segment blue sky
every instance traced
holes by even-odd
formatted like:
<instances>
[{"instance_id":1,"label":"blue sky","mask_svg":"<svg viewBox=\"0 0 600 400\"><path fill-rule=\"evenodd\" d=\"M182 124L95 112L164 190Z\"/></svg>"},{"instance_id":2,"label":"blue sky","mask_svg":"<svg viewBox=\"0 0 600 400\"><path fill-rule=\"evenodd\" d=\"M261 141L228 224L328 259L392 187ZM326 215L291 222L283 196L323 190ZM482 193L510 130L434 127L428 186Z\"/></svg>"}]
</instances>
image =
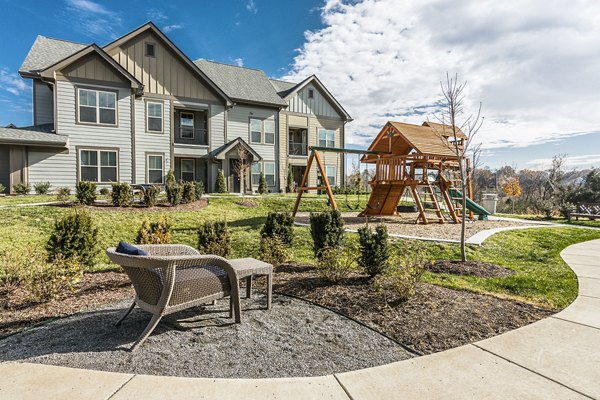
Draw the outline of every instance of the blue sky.
<instances>
[{"instance_id":1,"label":"blue sky","mask_svg":"<svg viewBox=\"0 0 600 400\"><path fill-rule=\"evenodd\" d=\"M355 119L347 128L348 147L365 148L388 119L420 124L426 118L434 119L439 110L436 104L440 97L439 83L447 71L459 74L459 79L467 82L465 109L468 115L482 102L485 122L478 136L485 150L482 161L491 167L512 164L522 168L543 168L554 154L567 153L567 166L578 168L600 165L600 80L597 76L600 65L600 1L580 0L576 3L540 0L522 0L517 8L513 2L433 0L409 1L385 0L298 0L110 1L88 0L16 1L0 0L3 17L0 46L0 124L28 125L31 120L30 83L21 79L16 73L37 34L86 43L104 44L151 19L192 59L202 58L263 69L269 76L297 81L316 73Z\"/></svg>"}]
</instances>

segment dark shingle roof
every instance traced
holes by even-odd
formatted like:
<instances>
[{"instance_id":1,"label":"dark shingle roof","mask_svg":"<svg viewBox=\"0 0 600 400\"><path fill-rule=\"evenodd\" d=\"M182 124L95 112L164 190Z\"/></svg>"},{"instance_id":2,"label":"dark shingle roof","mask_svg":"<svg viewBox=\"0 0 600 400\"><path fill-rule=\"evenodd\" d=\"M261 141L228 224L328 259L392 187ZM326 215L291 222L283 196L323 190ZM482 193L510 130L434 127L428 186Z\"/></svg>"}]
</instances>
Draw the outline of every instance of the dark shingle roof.
<instances>
[{"instance_id":1,"label":"dark shingle roof","mask_svg":"<svg viewBox=\"0 0 600 400\"><path fill-rule=\"evenodd\" d=\"M273 85L279 96L283 98L293 91L293 89L297 87L298 85L297 83L293 83L291 82L274 79L270 79L271 84Z\"/></svg>"},{"instance_id":2,"label":"dark shingle roof","mask_svg":"<svg viewBox=\"0 0 600 400\"><path fill-rule=\"evenodd\" d=\"M58 147L66 147L68 140L68 136L51 133L53 128L53 124L45 124L41 125L19 128L0 127L0 144L23 144Z\"/></svg>"},{"instance_id":3,"label":"dark shingle roof","mask_svg":"<svg viewBox=\"0 0 600 400\"><path fill-rule=\"evenodd\" d=\"M279 106L287 106L287 103L280 97L264 72L260 70L241 67L204 60L197 60L193 62L219 87L225 92L228 97L241 102L258 103Z\"/></svg>"},{"instance_id":4,"label":"dark shingle roof","mask_svg":"<svg viewBox=\"0 0 600 400\"><path fill-rule=\"evenodd\" d=\"M88 46L84 44L61 40L46 37L39 35L36 39L30 50L19 71L22 72L33 72L42 70L58 62Z\"/></svg>"}]
</instances>

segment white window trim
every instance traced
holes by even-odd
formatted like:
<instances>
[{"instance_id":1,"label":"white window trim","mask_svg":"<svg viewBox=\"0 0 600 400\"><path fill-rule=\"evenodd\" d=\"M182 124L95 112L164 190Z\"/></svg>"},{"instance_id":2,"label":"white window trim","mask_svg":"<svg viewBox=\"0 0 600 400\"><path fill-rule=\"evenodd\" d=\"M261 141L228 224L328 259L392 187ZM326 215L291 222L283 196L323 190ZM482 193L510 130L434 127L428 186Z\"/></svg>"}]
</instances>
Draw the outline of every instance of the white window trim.
<instances>
[{"instance_id":1,"label":"white window trim","mask_svg":"<svg viewBox=\"0 0 600 400\"><path fill-rule=\"evenodd\" d=\"M179 135L180 139L187 140L194 140L195 138L195 113L186 111L182 112L180 110L179 117ZM192 116L192 136L190 137L183 137L182 134L182 126L181 122L183 113L184 114L188 114Z\"/></svg>"},{"instance_id":2,"label":"white window trim","mask_svg":"<svg viewBox=\"0 0 600 400\"><path fill-rule=\"evenodd\" d=\"M317 131L317 141L318 145L322 147L335 148L335 130L322 128L318 128ZM327 135L328 131L333 133L333 139L332 141L333 145L331 146L328 145L329 139L328 141ZM321 146L321 141L320 136L322 132L325 134L325 146Z\"/></svg>"},{"instance_id":3,"label":"white window trim","mask_svg":"<svg viewBox=\"0 0 600 400\"><path fill-rule=\"evenodd\" d=\"M146 102L146 132L151 133L155 133L157 134L164 133L164 103L160 101L156 101L148 100ZM150 117L148 109L150 104L159 104L161 107L161 117L160 115L161 123L161 129L160 131L152 130L149 129L149 125L148 120ZM160 118L158 117L151 117L153 118Z\"/></svg>"},{"instance_id":4,"label":"white window trim","mask_svg":"<svg viewBox=\"0 0 600 400\"><path fill-rule=\"evenodd\" d=\"M183 172L182 166L182 162L185 161L192 161L193 168L192 169L193 178L192 181L196 181L196 160L193 158L181 158L180 161L180 178L183 179L182 175L184 171ZM189 173L189 171L186 171L186 173Z\"/></svg>"},{"instance_id":5,"label":"white window trim","mask_svg":"<svg viewBox=\"0 0 600 400\"><path fill-rule=\"evenodd\" d=\"M275 187L277 182L276 181L276 176L277 166L275 161L263 161L261 168L261 172L263 172L266 180L266 176L267 177L265 165L268 164L272 164L273 166L273 173L267 175L272 175L273 177L273 185L267 185L271 187Z\"/></svg>"},{"instance_id":6,"label":"white window trim","mask_svg":"<svg viewBox=\"0 0 600 400\"><path fill-rule=\"evenodd\" d=\"M96 88L81 87L77 87L76 96L76 105L77 109L76 111L78 124L93 125L107 126L114 127L118 126L118 92L109 90L103 90ZM85 107L92 108L92 106L86 106L80 104L80 91L83 90L96 92L96 106L93 107L96 109L96 122L81 121L81 113L80 111L81 107ZM99 102L99 93L104 93L111 94L115 96L115 108L100 107ZM115 124L103 123L100 122L100 109L105 109L114 110L115 114Z\"/></svg>"},{"instance_id":7,"label":"white window trim","mask_svg":"<svg viewBox=\"0 0 600 400\"><path fill-rule=\"evenodd\" d=\"M116 168L117 183L120 179L119 178L120 173L119 166L119 151L115 149L89 148L78 148L77 160L78 168L78 181L82 181L81 177L82 177L81 169L82 167L82 160L81 154L83 151L96 152L97 154L97 181L94 183L106 184L115 183L108 181L101 181L102 176L101 171L102 166L101 163L101 152L111 152L115 153L116 166L103 166L106 168ZM84 166L90 168L94 166Z\"/></svg>"},{"instance_id":8,"label":"white window trim","mask_svg":"<svg viewBox=\"0 0 600 400\"><path fill-rule=\"evenodd\" d=\"M250 117L248 123L249 131L249 143L257 144L261 144L271 146L275 146L277 139L277 123L276 119L254 117ZM252 134L251 121L256 120L260 121L261 126L260 130L261 136L261 141L252 141ZM272 121L274 129L273 134L273 143L266 142L266 138L265 123L267 121Z\"/></svg>"},{"instance_id":9,"label":"white window trim","mask_svg":"<svg viewBox=\"0 0 600 400\"><path fill-rule=\"evenodd\" d=\"M150 183L150 178L149 180L150 172L150 166L149 159L151 156L154 157L161 157L161 182L157 184L164 184L165 176L165 158L164 154L160 154L148 153L146 156L146 183ZM156 168L151 170L156 171Z\"/></svg>"},{"instance_id":10,"label":"white window trim","mask_svg":"<svg viewBox=\"0 0 600 400\"><path fill-rule=\"evenodd\" d=\"M249 133L249 143L259 144L263 144L264 138L263 119L254 117L250 117L248 121ZM261 136L260 141L253 141L252 136L252 131L253 133L252 126L252 120L256 120L260 122L260 132Z\"/></svg>"},{"instance_id":11,"label":"white window trim","mask_svg":"<svg viewBox=\"0 0 600 400\"><path fill-rule=\"evenodd\" d=\"M336 186L337 184L337 166L333 165L325 165L324 168L325 168L325 172L327 176L328 183L331 185L330 177L332 177L334 178L334 182L333 186ZM328 168L333 168L333 175L330 176L328 173Z\"/></svg>"},{"instance_id":12,"label":"white window trim","mask_svg":"<svg viewBox=\"0 0 600 400\"><path fill-rule=\"evenodd\" d=\"M263 166L261 161L259 161L257 162L252 164L250 168L250 172L251 184L253 187L259 185L260 175L263 171ZM252 167L255 165L257 165L260 167L260 171L258 172L259 178L256 182L254 182L253 175L256 173L252 171Z\"/></svg>"}]
</instances>

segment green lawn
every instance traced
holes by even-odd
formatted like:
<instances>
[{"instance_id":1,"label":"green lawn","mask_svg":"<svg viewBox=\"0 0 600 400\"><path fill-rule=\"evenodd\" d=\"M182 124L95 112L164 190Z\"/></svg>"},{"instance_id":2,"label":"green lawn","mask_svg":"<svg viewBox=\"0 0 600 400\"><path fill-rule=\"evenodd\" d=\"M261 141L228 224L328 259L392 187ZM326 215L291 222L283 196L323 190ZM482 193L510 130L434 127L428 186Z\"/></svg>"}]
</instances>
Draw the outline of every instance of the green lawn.
<instances>
[{"instance_id":1,"label":"green lawn","mask_svg":"<svg viewBox=\"0 0 600 400\"><path fill-rule=\"evenodd\" d=\"M569 221L565 218L560 217L554 217L550 219L546 218L542 215L520 214L495 214L495 216L501 217L505 217L521 219L536 221L540 221L581 226L585 226L589 227L600 228L600 220L591 220L584 218L580 217L579 221L575 220Z\"/></svg>"},{"instance_id":2,"label":"green lawn","mask_svg":"<svg viewBox=\"0 0 600 400\"><path fill-rule=\"evenodd\" d=\"M588 240L600 238L600 231L574 228L541 228L504 232L494 235L480 247L468 248L469 258L495 263L514 270L516 274L508 277L487 279L428 273L424 277L426 282L452 288L513 298L548 307L561 308L569 304L577 294L577 282L574 275L559 256L561 250L571 244ZM211 198L209 207L195 211L154 211L150 212L111 210L93 210L91 214L100 231L100 247L105 248L114 245L120 240L133 241L139 227L144 219L157 220L162 213L168 216L174 228L172 242L196 246L196 228L202 221L227 218L232 234L232 257L258 256L259 230L268 211L291 211L294 201L294 195L270 195L251 199L259 204L257 208L247 208L234 204L239 198L225 197ZM32 246L43 249L55 219L68 212L68 208L47 206L13 207L0 208L0 218L3 222L0 226L0 252ZM308 227L295 227L296 239L293 250L295 262L314 263ZM459 246L452 244L425 243L428 259L457 259ZM301 204L301 211L324 211L329 209L323 197L309 196ZM112 268L104 254L100 253L97 258L96 270ZM393 246L404 246L409 240L394 240Z\"/></svg>"},{"instance_id":3,"label":"green lawn","mask_svg":"<svg viewBox=\"0 0 600 400\"><path fill-rule=\"evenodd\" d=\"M0 206L20 204L40 203L47 202L53 202L57 201L57 196L52 194L48 195L12 195L0 196ZM73 200L75 196L71 196Z\"/></svg>"}]
</instances>

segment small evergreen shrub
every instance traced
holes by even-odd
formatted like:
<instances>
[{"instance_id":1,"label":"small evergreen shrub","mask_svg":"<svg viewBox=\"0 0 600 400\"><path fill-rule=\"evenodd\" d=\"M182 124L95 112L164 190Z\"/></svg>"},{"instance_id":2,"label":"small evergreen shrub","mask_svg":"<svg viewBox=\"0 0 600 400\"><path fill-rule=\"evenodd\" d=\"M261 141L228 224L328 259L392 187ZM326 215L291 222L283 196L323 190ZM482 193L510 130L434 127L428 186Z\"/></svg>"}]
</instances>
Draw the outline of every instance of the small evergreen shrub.
<instances>
[{"instance_id":1,"label":"small evergreen shrub","mask_svg":"<svg viewBox=\"0 0 600 400\"><path fill-rule=\"evenodd\" d=\"M412 245L407 244L397 251L393 260L386 272L376 277L373 283L373 287L377 291L385 293L392 292L399 301L406 301L415 294L416 288L427 268L427 261L425 257L425 247L421 244L417 243Z\"/></svg>"},{"instance_id":2,"label":"small evergreen shrub","mask_svg":"<svg viewBox=\"0 0 600 400\"><path fill-rule=\"evenodd\" d=\"M2 184L0 182L0 194L4 192L6 189L6 187Z\"/></svg>"},{"instance_id":3,"label":"small evergreen shrub","mask_svg":"<svg viewBox=\"0 0 600 400\"><path fill-rule=\"evenodd\" d=\"M294 191L293 172L291 166L288 166L288 170L286 187L286 191L287 193L291 193Z\"/></svg>"},{"instance_id":4,"label":"small evergreen shrub","mask_svg":"<svg viewBox=\"0 0 600 400\"><path fill-rule=\"evenodd\" d=\"M192 203L196 200L196 186L194 182L184 182L182 185L182 201L181 201L183 204Z\"/></svg>"},{"instance_id":5,"label":"small evergreen shrub","mask_svg":"<svg viewBox=\"0 0 600 400\"><path fill-rule=\"evenodd\" d=\"M344 237L344 224L341 213L337 210L327 212L310 214L310 230L313 241L313 250L316 257L318 258L321 251L324 247L336 248L342 245Z\"/></svg>"},{"instance_id":6,"label":"small evergreen shrub","mask_svg":"<svg viewBox=\"0 0 600 400\"><path fill-rule=\"evenodd\" d=\"M93 205L96 199L96 183L87 181L79 181L76 186L76 197L77 201L81 204L88 205Z\"/></svg>"},{"instance_id":7,"label":"small evergreen shrub","mask_svg":"<svg viewBox=\"0 0 600 400\"><path fill-rule=\"evenodd\" d=\"M273 236L269 237L261 237L260 242L258 258L276 267L291 259L292 255L291 249L283 242L280 236Z\"/></svg>"},{"instance_id":8,"label":"small evergreen shrub","mask_svg":"<svg viewBox=\"0 0 600 400\"><path fill-rule=\"evenodd\" d=\"M57 190L57 200L64 203L68 201L71 194L71 189L68 187L59 187Z\"/></svg>"},{"instance_id":9,"label":"small evergreen shrub","mask_svg":"<svg viewBox=\"0 0 600 400\"><path fill-rule=\"evenodd\" d=\"M166 186L172 186L176 184L176 179L173 170L169 170L167 174L165 187Z\"/></svg>"},{"instance_id":10,"label":"small evergreen shrub","mask_svg":"<svg viewBox=\"0 0 600 400\"><path fill-rule=\"evenodd\" d=\"M368 227L362 227L358 229L359 245L359 249L360 253L358 261L359 266L368 274L372 277L374 277L384 272L388 268L389 264L390 253L389 238L386 226L382 224L376 227L374 232Z\"/></svg>"},{"instance_id":11,"label":"small evergreen shrub","mask_svg":"<svg viewBox=\"0 0 600 400\"><path fill-rule=\"evenodd\" d=\"M150 222L145 219L137 233L136 244L169 244L171 241L171 225L167 217L161 216L158 222Z\"/></svg>"},{"instance_id":12,"label":"small evergreen shrub","mask_svg":"<svg viewBox=\"0 0 600 400\"><path fill-rule=\"evenodd\" d=\"M206 222L200 225L198 232L198 249L205 254L212 254L224 257L228 256L230 252L230 237L228 227L226 221L215 221L213 222Z\"/></svg>"},{"instance_id":13,"label":"small evergreen shrub","mask_svg":"<svg viewBox=\"0 0 600 400\"><path fill-rule=\"evenodd\" d=\"M228 192L227 187L225 180L224 174L222 169L219 169L216 180L215 187L215 192L220 193L226 193Z\"/></svg>"},{"instance_id":14,"label":"small evergreen shrub","mask_svg":"<svg viewBox=\"0 0 600 400\"><path fill-rule=\"evenodd\" d=\"M158 188L154 186L149 186L143 193L143 198L142 200L143 204L150 208L155 206L156 205L158 200L159 190Z\"/></svg>"},{"instance_id":15,"label":"small evergreen shrub","mask_svg":"<svg viewBox=\"0 0 600 400\"><path fill-rule=\"evenodd\" d=\"M292 245L294 235L293 227L294 221L294 217L288 212L283 213L281 212L269 212L260 233L262 238L273 237L279 237L284 245Z\"/></svg>"},{"instance_id":16,"label":"small evergreen shrub","mask_svg":"<svg viewBox=\"0 0 600 400\"><path fill-rule=\"evenodd\" d=\"M104 187L99 190L99 194L103 196L109 196L111 193L110 189L106 188L108 187Z\"/></svg>"},{"instance_id":17,"label":"small evergreen shrub","mask_svg":"<svg viewBox=\"0 0 600 400\"><path fill-rule=\"evenodd\" d=\"M18 195L26 195L30 193L31 191L31 187L29 184L17 183L12 186L14 192Z\"/></svg>"},{"instance_id":18,"label":"small evergreen shrub","mask_svg":"<svg viewBox=\"0 0 600 400\"><path fill-rule=\"evenodd\" d=\"M133 201L133 194L130 183L125 182L117 182L112 184L111 199L112 204L117 207L125 207L131 205Z\"/></svg>"},{"instance_id":19,"label":"small evergreen shrub","mask_svg":"<svg viewBox=\"0 0 600 400\"><path fill-rule=\"evenodd\" d=\"M268 193L268 188L265 176L263 172L261 172L260 175L258 189L259 194L263 195Z\"/></svg>"},{"instance_id":20,"label":"small evergreen shrub","mask_svg":"<svg viewBox=\"0 0 600 400\"><path fill-rule=\"evenodd\" d=\"M321 249L317 258L317 272L325 279L333 283L339 283L349 275L352 271L356 269L356 256L355 256L357 249L354 241L348 241L340 246L333 247L327 246Z\"/></svg>"},{"instance_id":21,"label":"small evergreen shrub","mask_svg":"<svg viewBox=\"0 0 600 400\"><path fill-rule=\"evenodd\" d=\"M195 201L200 200L205 193L204 181L196 181L195 184Z\"/></svg>"},{"instance_id":22,"label":"small evergreen shrub","mask_svg":"<svg viewBox=\"0 0 600 400\"><path fill-rule=\"evenodd\" d=\"M168 202L173 206L177 206L181 203L183 195L183 188L182 186L177 184L172 184L174 185L167 185L165 189L167 197Z\"/></svg>"},{"instance_id":23,"label":"small evergreen shrub","mask_svg":"<svg viewBox=\"0 0 600 400\"><path fill-rule=\"evenodd\" d=\"M34 185L34 189L37 195L44 195L48 194L51 186L52 186L50 182L46 181L47 182L39 182L35 184Z\"/></svg>"},{"instance_id":24,"label":"small evergreen shrub","mask_svg":"<svg viewBox=\"0 0 600 400\"><path fill-rule=\"evenodd\" d=\"M48 262L54 262L57 258L62 257L68 260L76 260L86 267L90 268L94 266L94 259L98 251L98 228L95 226L89 213L84 211L73 211L55 222L53 231L46 245L46 249L48 257Z\"/></svg>"}]
</instances>

